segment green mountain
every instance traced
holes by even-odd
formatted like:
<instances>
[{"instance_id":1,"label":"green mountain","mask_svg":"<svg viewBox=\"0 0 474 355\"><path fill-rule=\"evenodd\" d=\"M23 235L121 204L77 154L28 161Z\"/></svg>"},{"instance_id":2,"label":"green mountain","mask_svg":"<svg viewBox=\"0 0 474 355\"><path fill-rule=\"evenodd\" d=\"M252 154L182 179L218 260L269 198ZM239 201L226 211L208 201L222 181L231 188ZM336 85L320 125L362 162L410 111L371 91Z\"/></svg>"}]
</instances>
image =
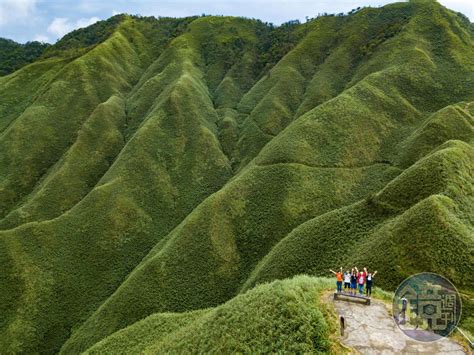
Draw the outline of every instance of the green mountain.
<instances>
[{"instance_id":1,"label":"green mountain","mask_svg":"<svg viewBox=\"0 0 474 355\"><path fill-rule=\"evenodd\" d=\"M38 41L28 42L24 44L20 44L8 39L0 38L0 76L12 73L14 71L38 59L49 46L49 44L37 42Z\"/></svg>"},{"instance_id":2,"label":"green mountain","mask_svg":"<svg viewBox=\"0 0 474 355\"><path fill-rule=\"evenodd\" d=\"M90 354L117 353L179 353L188 352L192 348L194 352L205 353L213 352L228 353L273 352L277 349L298 353L325 352L336 350L328 339L331 333L336 327L325 320L324 315L329 312L318 299L322 290L334 286L332 281L299 276L292 280L276 281L272 284L259 286L244 294L239 295L222 305L212 308L180 313L156 313L121 330L99 342L85 353Z\"/></svg>"},{"instance_id":3,"label":"green mountain","mask_svg":"<svg viewBox=\"0 0 474 355\"><path fill-rule=\"evenodd\" d=\"M121 15L67 35L34 62L0 79L0 341L0 348L7 353L47 353L179 351L189 346L201 351L331 351L331 317L315 297L329 283L323 279L298 278L254 287L259 284L304 273L327 277L329 268L357 265L379 270L377 285L392 291L408 275L426 270L448 276L462 294L464 303L462 326L474 332L474 290L470 276L474 271L474 33L471 22L435 2L418 0L315 18L305 23L291 22L278 27L255 20L230 17L144 18ZM228 340L230 327L241 329L240 335Z\"/></svg>"}]
</instances>

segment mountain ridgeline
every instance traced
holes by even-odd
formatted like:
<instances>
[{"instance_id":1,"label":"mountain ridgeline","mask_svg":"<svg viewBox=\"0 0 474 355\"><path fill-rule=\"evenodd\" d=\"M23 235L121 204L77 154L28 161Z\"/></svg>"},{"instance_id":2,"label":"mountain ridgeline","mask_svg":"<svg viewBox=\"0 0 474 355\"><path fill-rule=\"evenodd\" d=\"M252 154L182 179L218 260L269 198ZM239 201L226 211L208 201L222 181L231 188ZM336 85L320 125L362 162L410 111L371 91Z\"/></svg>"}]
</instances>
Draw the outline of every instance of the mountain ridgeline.
<instances>
[{"instance_id":1,"label":"mountain ridgeline","mask_svg":"<svg viewBox=\"0 0 474 355\"><path fill-rule=\"evenodd\" d=\"M464 303L462 327L474 332L472 276L474 272L474 38L470 20L431 1L413 1L376 8L364 8L343 16L321 16L302 24L293 22L277 27L254 20L233 17L145 18L121 15L74 32L44 50L36 61L0 78L0 353L92 353L183 350L175 339L181 339L195 349L227 351L330 351L329 336L331 325L322 306L313 302L324 279L298 278L257 285L302 274L327 276L329 268L358 265L378 270L376 285L392 291L407 276L425 270L449 277L461 293ZM238 328L238 345L223 335Z\"/></svg>"},{"instance_id":2,"label":"mountain ridgeline","mask_svg":"<svg viewBox=\"0 0 474 355\"><path fill-rule=\"evenodd\" d=\"M12 73L14 71L38 59L49 46L49 44L41 43L36 41L20 44L8 39L0 38L0 76Z\"/></svg>"}]
</instances>

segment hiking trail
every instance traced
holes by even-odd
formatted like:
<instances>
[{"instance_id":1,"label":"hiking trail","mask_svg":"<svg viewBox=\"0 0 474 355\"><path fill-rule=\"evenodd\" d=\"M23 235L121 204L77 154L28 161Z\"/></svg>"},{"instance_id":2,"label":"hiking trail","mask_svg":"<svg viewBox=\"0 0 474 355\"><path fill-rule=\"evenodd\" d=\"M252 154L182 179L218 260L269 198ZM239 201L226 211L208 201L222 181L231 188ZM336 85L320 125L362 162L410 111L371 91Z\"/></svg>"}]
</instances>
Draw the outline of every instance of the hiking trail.
<instances>
[{"instance_id":1,"label":"hiking trail","mask_svg":"<svg viewBox=\"0 0 474 355\"><path fill-rule=\"evenodd\" d=\"M380 301L372 299L370 306L352 302L342 301L333 301L331 297L330 302L333 302L335 310L339 316L344 316L345 320L345 327L344 336L341 337L341 342L345 345L353 348L363 354L411 354L415 353L420 354L467 354L462 346L450 339L444 338L434 342L422 342L412 339L407 336L399 329L389 314L385 305Z\"/></svg>"}]
</instances>

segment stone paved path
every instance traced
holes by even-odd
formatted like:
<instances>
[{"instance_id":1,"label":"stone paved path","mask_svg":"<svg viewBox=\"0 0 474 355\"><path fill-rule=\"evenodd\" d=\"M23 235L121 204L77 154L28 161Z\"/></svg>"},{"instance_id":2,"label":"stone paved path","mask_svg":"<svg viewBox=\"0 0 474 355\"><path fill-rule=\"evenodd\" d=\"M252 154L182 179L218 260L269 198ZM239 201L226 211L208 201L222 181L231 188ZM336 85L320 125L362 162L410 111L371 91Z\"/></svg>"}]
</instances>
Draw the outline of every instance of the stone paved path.
<instances>
[{"instance_id":1,"label":"stone paved path","mask_svg":"<svg viewBox=\"0 0 474 355\"><path fill-rule=\"evenodd\" d=\"M332 296L330 299L334 304L335 309L338 314L345 316L345 333L341 340L343 344L355 349L363 354L454 354L465 354L463 347L451 340L446 338L430 343L416 341L408 337L399 329L392 319L383 303L373 299L370 306L344 301L332 301Z\"/></svg>"}]
</instances>

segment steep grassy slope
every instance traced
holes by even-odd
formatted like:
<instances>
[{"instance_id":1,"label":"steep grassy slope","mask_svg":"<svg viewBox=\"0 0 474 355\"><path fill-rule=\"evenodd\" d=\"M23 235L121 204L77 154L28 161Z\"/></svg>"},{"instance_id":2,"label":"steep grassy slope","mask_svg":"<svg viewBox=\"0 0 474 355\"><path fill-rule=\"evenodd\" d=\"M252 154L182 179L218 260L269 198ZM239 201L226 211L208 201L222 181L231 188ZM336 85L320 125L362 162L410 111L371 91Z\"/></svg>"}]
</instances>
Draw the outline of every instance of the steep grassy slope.
<instances>
[{"instance_id":1,"label":"steep grassy slope","mask_svg":"<svg viewBox=\"0 0 474 355\"><path fill-rule=\"evenodd\" d=\"M333 265L368 265L379 271L381 284L395 289L398 281L420 270L436 270L455 282L461 288L467 289L471 282L462 276L472 270L472 246L473 186L468 182L473 180L474 151L471 145L457 141L450 141L406 170L377 193L365 200L317 217L299 226L275 246L255 270L245 287L276 278L306 272L322 274ZM347 253L340 253L342 247ZM457 259L456 265L451 262ZM426 238L427 233L431 238Z\"/></svg>"},{"instance_id":2,"label":"steep grassy slope","mask_svg":"<svg viewBox=\"0 0 474 355\"><path fill-rule=\"evenodd\" d=\"M391 65L385 61L385 69L366 76L336 98L315 108L289 127L268 144L258 157L220 191L206 200L169 235L166 243L158 245L115 293L82 327L63 348L64 352L86 348L102 337L154 312L167 311L180 311L215 305L235 295L257 263L283 237L302 222L375 193L401 172L404 166L393 166L404 150L396 148L407 144L405 137L407 133L423 130L423 121L430 116L430 109L439 109L445 95L445 89L453 85L450 80L441 81L443 75L436 65L426 66L426 54L412 47L414 37L419 37L419 21L425 21L425 7L409 9L416 12L406 30L379 48L380 52L360 68L367 75L386 58L391 56ZM337 224L332 223L333 233L342 239L327 238L328 233L321 233L331 251L321 261L313 255L307 256L312 263L322 264L318 270L300 268L298 272L309 270L321 273L333 262L332 255L344 249L344 242L348 243L356 230L341 231ZM464 51L473 51L455 36L452 41L464 49L457 54L464 57L465 65L458 66L458 77L469 78L464 98L472 98L472 59L466 57ZM390 211L381 213L366 212L365 223L363 213L355 211L354 221L374 227L388 218ZM385 273L382 283L391 287L405 275L403 271ZM464 229L463 236L453 243L453 249L472 245L469 230ZM470 252L466 251L464 265L456 266L449 262L456 272L462 274L470 270ZM419 265L414 269L444 272L442 265ZM445 61L444 49L439 53L435 51L431 60ZM433 42L431 29L429 25L423 34L429 43ZM473 133L464 133L448 137L470 139ZM424 192L428 195L444 191L432 188ZM415 255L406 255L412 264L417 259ZM385 234L380 230L373 238L379 239ZM356 261L366 261L358 251ZM361 239L368 239L368 233L359 233ZM465 177L467 185L472 177L469 172ZM138 302L136 294L137 288L142 291ZM367 248L363 256L373 255ZM405 44L405 51L398 50L401 44ZM439 143L434 139L431 150ZM442 15L444 10L434 7ZM448 170L458 174L452 166ZM297 259L299 254L290 252ZM380 11L391 11L390 7ZM404 201L409 207L411 201ZM460 198L466 193L461 191Z\"/></svg>"},{"instance_id":3,"label":"steep grassy slope","mask_svg":"<svg viewBox=\"0 0 474 355\"><path fill-rule=\"evenodd\" d=\"M8 76L0 77L0 83L1 87L0 92L0 111L1 115L0 122L0 134L3 135L7 127L22 113L31 105L41 91L67 63L67 60L55 58L45 61L35 63L22 69Z\"/></svg>"},{"instance_id":4,"label":"steep grassy slope","mask_svg":"<svg viewBox=\"0 0 474 355\"><path fill-rule=\"evenodd\" d=\"M98 106L84 122L75 142L39 183L19 210L14 210L4 221L6 227L22 222L39 221L63 214L58 218L39 223L28 223L18 228L7 231L2 236L2 256L7 260L9 279L19 285L17 296L23 294L14 309L5 310L7 316L14 313L19 317L6 328L2 347L13 351L40 349L51 351L68 336L71 321L93 308L93 304L112 291L126 274L161 236L165 234L204 197L221 186L230 175L230 168L214 137L213 125L217 117L205 88L200 81L198 69L193 66L192 53L186 46L187 41L183 38L169 51L178 50L181 63L174 62L167 76L163 75L163 95L144 100L144 95L140 95L141 102L137 102L132 94L124 103L123 93L117 92ZM80 59L87 65L89 58L105 62L108 48L125 39L121 32L136 31L134 21L128 21L110 38ZM29 274L26 254L30 255L35 269L51 276L48 280ZM136 112L143 112L140 129L128 129L125 123L136 118ZM136 89L157 82L154 78L139 84ZM22 242L19 236L27 236L32 233L38 236L32 240L28 238ZM142 181L149 187L137 189L136 181ZM101 84L113 84L119 77L112 80L100 80ZM180 102L181 97L192 97L192 101ZM47 318L38 317L36 312L46 312ZM65 309L69 309L68 317L61 316ZM15 129L21 122L21 117L15 120ZM48 115L51 126L58 124ZM91 236L101 236L91 244ZM37 284L30 285L31 278L37 280ZM151 56L145 53L139 56L146 58ZM129 135L126 146L123 137ZM123 58L130 65L134 62Z\"/></svg>"},{"instance_id":5,"label":"steep grassy slope","mask_svg":"<svg viewBox=\"0 0 474 355\"><path fill-rule=\"evenodd\" d=\"M160 313L154 314L110 336L89 349L85 354L118 353L140 353L185 352L191 349L197 352L217 352L221 353L240 352L307 352L328 353L331 348L329 336L334 327L323 318L324 307L319 304L320 292L333 286L332 280L311 278L306 276L300 276L290 280L278 281L261 286L241 295L218 307L186 313Z\"/></svg>"},{"instance_id":6,"label":"steep grassy slope","mask_svg":"<svg viewBox=\"0 0 474 355\"><path fill-rule=\"evenodd\" d=\"M3 217L10 209L21 201L22 197L30 193L39 179L48 172L74 140L74 136L82 124L98 104L107 100L111 95L120 93L130 87L130 83L139 72L140 58L122 33L118 33L102 45L83 56L70 62L48 85L2 134L0 145L2 153L0 157L1 175L1 187L0 213ZM64 117L69 111L74 113ZM25 164L17 164L20 160Z\"/></svg>"},{"instance_id":7,"label":"steep grassy slope","mask_svg":"<svg viewBox=\"0 0 474 355\"><path fill-rule=\"evenodd\" d=\"M8 340L23 332L22 341L8 343L11 350L23 349L23 342L31 349L38 347L44 332L53 332L57 338L40 344L46 350L52 350L69 333L68 324L95 307L95 303L116 288L117 284L150 248L173 228L200 200L223 185L231 173L227 159L220 149L217 136L218 115L212 105L211 96L203 79L211 74L210 68L220 57L210 57L205 60L200 52L202 45L218 32L209 32L207 18L193 23L191 32L174 40L147 69L131 90L117 93L98 105L83 123L75 141L62 156L37 183L32 193L7 215L1 223L5 229L24 223L22 227L5 231L5 257L10 268L9 283L16 282L23 286L30 281L24 264L12 264L10 258L24 260L20 248L33 255L35 267L51 274L54 282L50 284L40 282L33 287L31 299L17 303L17 308L9 310L8 314L23 314L21 309L28 309L19 323L12 322L6 330ZM96 53L104 61L104 51L124 33L142 30L140 22L127 19L110 38L79 59L85 60ZM242 19L215 19L212 27L242 23L242 37L248 32L249 41L243 41L244 49L252 50L255 37L250 31L254 25ZM39 235L38 239L25 241L16 246L15 236L31 234ZM154 38L149 39L136 32L145 42L139 48L154 49ZM39 336L25 330L24 322L40 329ZM46 303L42 302L44 295L57 294L65 291L64 297L52 298ZM48 314L49 320L36 319L35 308ZM218 79L225 75L225 68L219 71L214 68L211 73ZM59 317L64 307L70 310L69 318ZM154 52L145 52L137 54L146 61ZM44 248L38 253L37 246L54 245L43 254ZM97 275L108 275L108 282L103 282ZM73 267L75 275L67 274L66 269ZM102 236L91 243L90 236ZM20 287L17 294L26 292ZM56 237L50 239L52 229Z\"/></svg>"},{"instance_id":8,"label":"steep grassy slope","mask_svg":"<svg viewBox=\"0 0 474 355\"><path fill-rule=\"evenodd\" d=\"M276 67L247 93L239 104L239 111L249 114L242 126L242 133L237 146L237 159L242 167L255 157L261 148L297 117L340 93L355 74L360 65L371 54L366 47L376 47L386 41L400 31L414 8L407 6L393 5L383 11L375 11L365 10L352 17L333 17L323 18L305 25L301 30L307 33L297 47L281 60ZM377 45L373 45L374 39L378 39Z\"/></svg>"},{"instance_id":9,"label":"steep grassy slope","mask_svg":"<svg viewBox=\"0 0 474 355\"><path fill-rule=\"evenodd\" d=\"M246 350L239 347L259 323L264 329L286 315L273 313L260 321L257 310L238 343L220 343L209 335L229 326L219 322L220 315L260 308L250 297L272 297L284 307L294 287L266 286L239 296L258 283L303 273L326 275L328 267L355 263L379 269L378 284L391 289L412 272L431 271L447 275L468 298L474 293L466 275L473 274L473 186L474 44L472 32L463 19L434 2L409 2L361 10L349 16L325 16L303 24L276 29L257 21L227 17L202 17L177 20L122 17L100 42L74 47L70 41L51 56L0 79L0 124L0 209L0 291L0 324L0 347L8 352L79 353L86 350L106 351L121 343L126 350L177 350L171 342L178 337L199 349ZM148 326L169 332L160 339L147 332L136 345L129 340ZM310 339L319 328L303 331L302 349L317 344ZM276 337L255 338L255 349L267 349ZM307 311L306 296L298 294L296 312ZM165 314L206 308L194 314ZM289 344L300 344L298 332Z\"/></svg>"}]
</instances>

